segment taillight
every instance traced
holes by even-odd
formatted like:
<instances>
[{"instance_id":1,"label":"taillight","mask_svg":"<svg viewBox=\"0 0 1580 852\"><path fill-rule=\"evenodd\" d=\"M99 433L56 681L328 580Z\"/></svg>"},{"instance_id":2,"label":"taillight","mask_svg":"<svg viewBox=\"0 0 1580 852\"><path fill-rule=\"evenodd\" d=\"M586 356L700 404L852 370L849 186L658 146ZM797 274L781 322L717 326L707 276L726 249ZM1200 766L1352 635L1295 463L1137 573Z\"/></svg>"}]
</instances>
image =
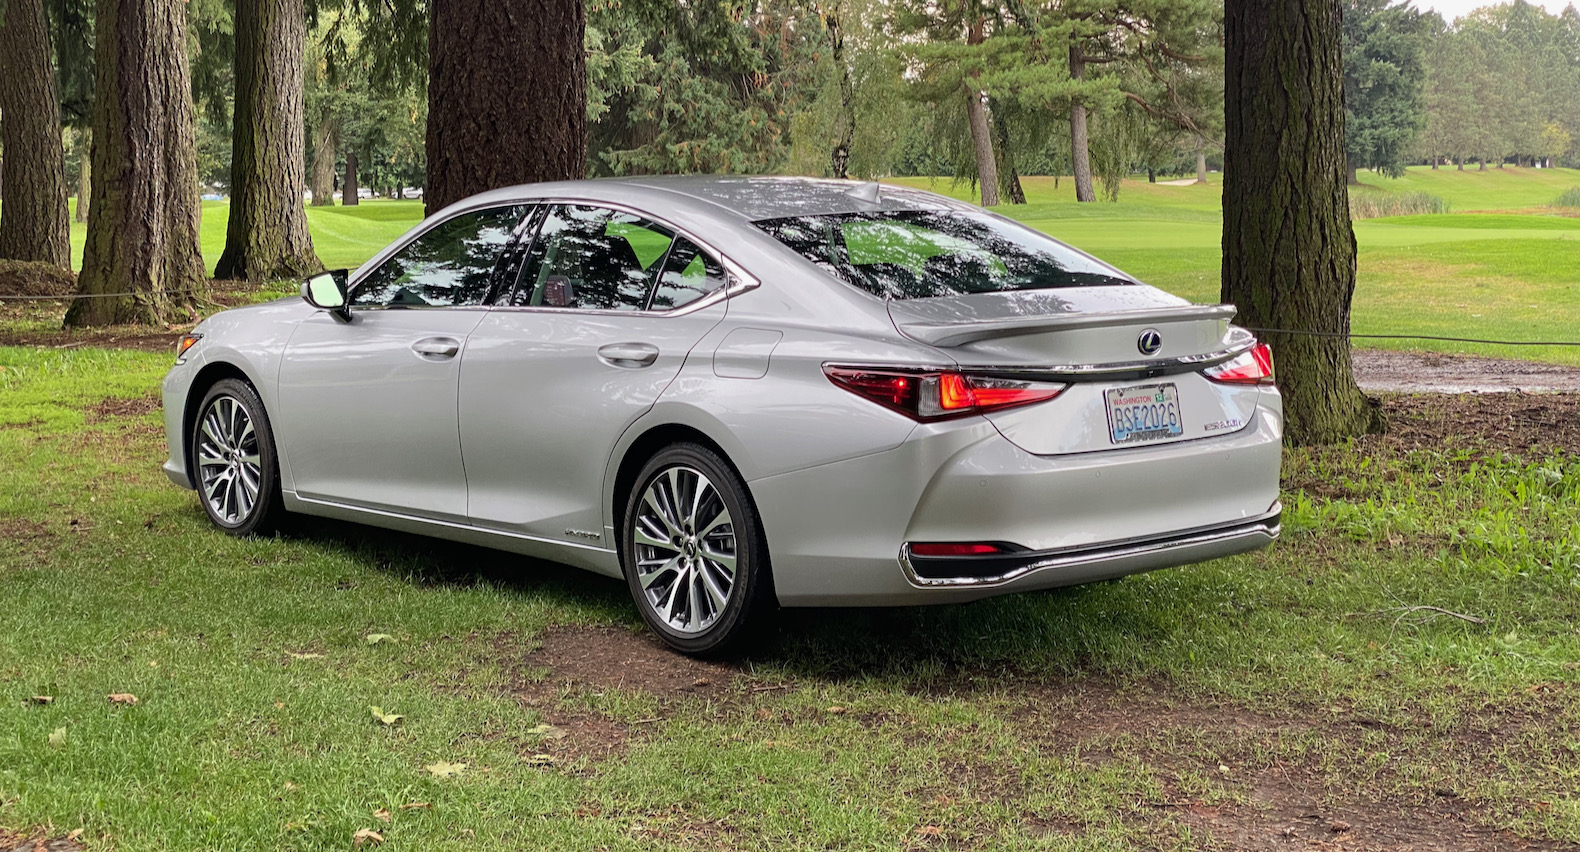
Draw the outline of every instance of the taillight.
<instances>
[{"instance_id":1,"label":"taillight","mask_svg":"<svg viewBox=\"0 0 1580 852\"><path fill-rule=\"evenodd\" d=\"M951 557L993 555L1006 552L1005 548L999 545L986 543L914 543L909 546L911 555L929 557Z\"/></svg>"},{"instance_id":2,"label":"taillight","mask_svg":"<svg viewBox=\"0 0 1580 852\"><path fill-rule=\"evenodd\" d=\"M1275 382L1273 358L1270 347L1265 343L1258 343L1254 347L1231 360L1203 370L1203 374L1209 379L1218 383L1270 385Z\"/></svg>"},{"instance_id":3,"label":"taillight","mask_svg":"<svg viewBox=\"0 0 1580 852\"><path fill-rule=\"evenodd\" d=\"M976 375L953 371L916 371L838 366L826 366L824 370L834 384L921 422L973 414L1050 400L1062 393L1068 386Z\"/></svg>"}]
</instances>

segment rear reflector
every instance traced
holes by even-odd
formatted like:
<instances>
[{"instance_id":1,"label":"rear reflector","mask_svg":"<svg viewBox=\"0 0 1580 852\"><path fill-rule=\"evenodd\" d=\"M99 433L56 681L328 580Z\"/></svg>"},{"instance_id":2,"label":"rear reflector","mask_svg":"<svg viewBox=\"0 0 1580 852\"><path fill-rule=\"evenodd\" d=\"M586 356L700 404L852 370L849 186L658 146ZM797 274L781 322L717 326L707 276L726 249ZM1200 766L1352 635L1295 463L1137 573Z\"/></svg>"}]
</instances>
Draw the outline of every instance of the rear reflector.
<instances>
[{"instance_id":1,"label":"rear reflector","mask_svg":"<svg viewBox=\"0 0 1580 852\"><path fill-rule=\"evenodd\" d=\"M919 421L935 420L1036 403L1052 399L1064 391L1069 385L1011 380L952 371L909 371L892 369L825 365L824 372L836 385Z\"/></svg>"},{"instance_id":2,"label":"rear reflector","mask_svg":"<svg viewBox=\"0 0 1580 852\"><path fill-rule=\"evenodd\" d=\"M1251 349L1224 363L1205 369L1202 373L1209 379L1218 383L1270 385L1275 382L1273 359L1270 347L1264 343L1258 343Z\"/></svg>"},{"instance_id":3,"label":"rear reflector","mask_svg":"<svg viewBox=\"0 0 1580 852\"><path fill-rule=\"evenodd\" d=\"M925 557L950 557L992 555L1006 552L1004 548L998 545L983 543L922 543L910 545L910 551L912 555Z\"/></svg>"}]
</instances>

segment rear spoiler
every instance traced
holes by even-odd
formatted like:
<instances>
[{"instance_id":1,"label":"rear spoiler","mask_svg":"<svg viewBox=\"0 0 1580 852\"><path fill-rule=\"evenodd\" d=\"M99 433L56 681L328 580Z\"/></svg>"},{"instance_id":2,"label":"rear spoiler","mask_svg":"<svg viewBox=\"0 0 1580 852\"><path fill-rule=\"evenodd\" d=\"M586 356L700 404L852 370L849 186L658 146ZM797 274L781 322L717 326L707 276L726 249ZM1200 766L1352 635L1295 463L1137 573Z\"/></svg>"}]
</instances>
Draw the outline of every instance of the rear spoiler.
<instances>
[{"instance_id":1,"label":"rear spoiler","mask_svg":"<svg viewBox=\"0 0 1580 852\"><path fill-rule=\"evenodd\" d=\"M1207 320L1231 320L1238 311L1234 304L1177 306L1085 313L1073 313L949 323L897 322L898 329L904 334L921 342L940 347L953 347L980 340L1066 330Z\"/></svg>"}]
</instances>

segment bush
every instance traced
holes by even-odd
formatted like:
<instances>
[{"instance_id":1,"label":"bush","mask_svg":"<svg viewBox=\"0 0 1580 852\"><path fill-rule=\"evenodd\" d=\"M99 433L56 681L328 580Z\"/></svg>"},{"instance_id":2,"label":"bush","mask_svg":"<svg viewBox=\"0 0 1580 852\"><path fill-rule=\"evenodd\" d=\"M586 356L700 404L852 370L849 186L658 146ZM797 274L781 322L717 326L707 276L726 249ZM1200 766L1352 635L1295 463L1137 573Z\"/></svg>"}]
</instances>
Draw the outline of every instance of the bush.
<instances>
[{"instance_id":1,"label":"bush","mask_svg":"<svg viewBox=\"0 0 1580 852\"><path fill-rule=\"evenodd\" d=\"M1555 207L1561 207L1580 208L1580 185L1569 189L1560 195L1550 206Z\"/></svg>"},{"instance_id":2,"label":"bush","mask_svg":"<svg viewBox=\"0 0 1580 852\"><path fill-rule=\"evenodd\" d=\"M1349 199L1352 219L1365 219L1396 216L1430 214L1444 214L1450 211L1450 204L1443 198L1423 192L1389 193L1366 193L1358 194L1352 192Z\"/></svg>"}]
</instances>

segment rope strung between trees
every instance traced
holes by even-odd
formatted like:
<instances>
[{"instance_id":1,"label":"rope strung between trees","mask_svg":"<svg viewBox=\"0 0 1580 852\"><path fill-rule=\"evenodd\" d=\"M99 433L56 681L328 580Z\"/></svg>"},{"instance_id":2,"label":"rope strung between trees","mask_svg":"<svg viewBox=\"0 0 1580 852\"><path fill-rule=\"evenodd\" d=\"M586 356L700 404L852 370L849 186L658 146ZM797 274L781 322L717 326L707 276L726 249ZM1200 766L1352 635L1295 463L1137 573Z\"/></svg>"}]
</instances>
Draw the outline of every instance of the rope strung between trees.
<instances>
[{"instance_id":1,"label":"rope strung between trees","mask_svg":"<svg viewBox=\"0 0 1580 852\"><path fill-rule=\"evenodd\" d=\"M1562 347L1580 347L1580 341L1522 341L1416 334L1360 333L1344 333L1248 327L1249 331L1260 334L1270 333L1323 338L1415 340L1423 340L1505 346ZM66 296L0 295L0 301L64 301L93 298L118 298L146 296L146 293L129 293L81 294ZM170 292L166 295L208 295L209 291L182 290Z\"/></svg>"}]
</instances>

